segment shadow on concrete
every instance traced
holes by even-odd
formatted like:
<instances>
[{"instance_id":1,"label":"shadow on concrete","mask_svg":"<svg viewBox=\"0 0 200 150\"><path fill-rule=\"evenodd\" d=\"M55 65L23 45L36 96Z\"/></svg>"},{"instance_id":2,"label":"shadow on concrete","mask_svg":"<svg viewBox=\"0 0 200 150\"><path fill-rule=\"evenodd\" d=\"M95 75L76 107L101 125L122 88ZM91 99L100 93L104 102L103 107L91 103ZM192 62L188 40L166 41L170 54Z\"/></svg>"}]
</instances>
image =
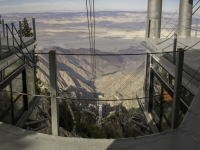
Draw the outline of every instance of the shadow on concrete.
<instances>
[{"instance_id":1,"label":"shadow on concrete","mask_svg":"<svg viewBox=\"0 0 200 150\"><path fill-rule=\"evenodd\" d=\"M0 149L3 150L25 149L29 149L29 146L33 144L33 143L28 140L29 138L30 137L37 134L38 133L34 132L27 131L23 129L6 124L0 122Z\"/></svg>"},{"instance_id":2,"label":"shadow on concrete","mask_svg":"<svg viewBox=\"0 0 200 150\"><path fill-rule=\"evenodd\" d=\"M199 150L200 148L200 129L199 131L200 123L200 89L199 87L198 93L195 97L180 127L177 129L165 132L147 136L135 138L114 140L106 150L117 150L121 149L132 150Z\"/></svg>"}]
</instances>

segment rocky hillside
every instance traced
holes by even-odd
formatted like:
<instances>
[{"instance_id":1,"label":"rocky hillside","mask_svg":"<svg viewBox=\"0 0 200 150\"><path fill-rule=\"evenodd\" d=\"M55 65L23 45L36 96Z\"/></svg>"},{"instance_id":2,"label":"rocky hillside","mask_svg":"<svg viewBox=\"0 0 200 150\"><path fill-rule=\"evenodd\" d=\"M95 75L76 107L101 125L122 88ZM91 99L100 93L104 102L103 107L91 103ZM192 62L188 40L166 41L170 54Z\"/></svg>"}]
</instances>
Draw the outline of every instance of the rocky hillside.
<instances>
[{"instance_id":1,"label":"rocky hillside","mask_svg":"<svg viewBox=\"0 0 200 150\"><path fill-rule=\"evenodd\" d=\"M96 70L97 76L95 80L95 87L98 93L103 93L106 99L121 99L130 98L134 97L136 92L142 88L143 77L144 65L144 55L117 55L115 56L96 56ZM57 73L58 85L60 89L66 90L69 92L75 92L79 94L83 98L93 98L93 90L94 88L91 83L93 78L91 64L91 56L69 55L63 55L64 54L88 54L91 52L87 49L63 49L59 47L51 47L42 50L42 52L47 53L51 50L56 50L56 53L61 54L61 55L57 55ZM39 67L37 76L41 79L44 84L44 88L49 86L49 70L48 55L43 55L39 55ZM135 50L135 46L128 50L119 51L118 54L134 53L139 53L144 52L140 49ZM111 54L113 53L104 52L97 50L96 51L97 54Z\"/></svg>"},{"instance_id":2,"label":"rocky hillside","mask_svg":"<svg viewBox=\"0 0 200 150\"><path fill-rule=\"evenodd\" d=\"M58 72L57 72L59 91L59 95L63 98L59 105L60 123L60 136L67 136L91 138L115 138L132 137L136 135L133 129L132 116L140 111L138 104L135 98L137 93L142 98L143 75L145 64L143 55L126 55L104 56L96 56L97 72L97 77L94 82L96 93L100 93L104 95L103 99L108 101L103 104L102 113L102 121L100 125L98 124L99 110L96 101L89 101L84 99L94 99L94 88L91 83L93 78L91 66L91 56L67 55L63 54L88 54L91 52L87 49L64 49L57 47L52 47L47 49L43 49L42 52L47 53L51 50L56 50L57 53L63 55L57 55L57 66ZM49 88L49 78L48 55L39 55L38 72L37 76L42 82L42 87ZM135 46L130 48L132 49L119 51L117 54L138 53L145 52L139 49L135 50ZM49 122L48 129L46 129L42 132L50 132L51 123ZM106 53L98 50L95 53L101 54Z\"/></svg>"},{"instance_id":3,"label":"rocky hillside","mask_svg":"<svg viewBox=\"0 0 200 150\"><path fill-rule=\"evenodd\" d=\"M61 55L57 55L57 67L58 71L57 74L58 80L58 84L59 88L70 91L75 91L81 94L85 98L91 98L93 89L91 82L93 77L91 69L91 57L89 56L73 56ZM98 56L96 57L97 71L97 78L101 77L101 76L117 72L124 69L126 65L126 58L125 58L121 56L114 57L112 56L108 57L104 56ZM45 88L49 86L49 70L48 55L39 55L39 61L38 65L39 67L37 76L41 79L44 84ZM69 49L64 49L57 47L52 47L47 49L43 49L42 52L48 52L53 49L56 50L57 53L62 54L88 54L90 53L88 49L80 49L76 50L72 49L68 50ZM99 54L106 53L97 50L96 53Z\"/></svg>"},{"instance_id":4,"label":"rocky hillside","mask_svg":"<svg viewBox=\"0 0 200 150\"><path fill-rule=\"evenodd\" d=\"M65 137L72 137L95 138L125 138L137 136L137 133L133 130L132 116L141 111L136 108L132 108L131 112L129 111L121 104L112 107L110 104L105 104L103 107L103 118L101 124L98 124L98 107L95 105L89 104L87 108L84 106L78 101L73 101L62 99L59 105L59 135ZM51 112L50 103L48 99L42 98L38 104L33 111L29 119L34 120L39 120L44 118L42 111L49 115L49 119L45 122L43 122L41 126L46 125L46 127L38 132L48 134L52 134L51 129L52 131L51 120L51 115L50 110ZM62 96L68 97L66 96L69 94L64 92ZM75 98L74 95L70 95L71 98Z\"/></svg>"}]
</instances>

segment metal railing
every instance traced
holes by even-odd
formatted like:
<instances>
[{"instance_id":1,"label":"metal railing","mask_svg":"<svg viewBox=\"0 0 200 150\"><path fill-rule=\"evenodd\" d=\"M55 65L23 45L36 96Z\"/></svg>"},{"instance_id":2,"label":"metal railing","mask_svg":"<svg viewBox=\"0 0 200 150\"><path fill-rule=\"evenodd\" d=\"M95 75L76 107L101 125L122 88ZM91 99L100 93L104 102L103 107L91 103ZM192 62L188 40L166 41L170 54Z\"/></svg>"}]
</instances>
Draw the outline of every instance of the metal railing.
<instances>
[{"instance_id":1,"label":"metal railing","mask_svg":"<svg viewBox=\"0 0 200 150\"><path fill-rule=\"evenodd\" d=\"M14 54L18 56L20 58L19 54L23 55L26 59L25 58L25 63L26 63L31 67L33 67L34 61L33 55L31 55L30 50L29 52L28 46L33 43L36 39L35 18L32 19L33 25L33 37L25 37L22 33L22 24L23 23L19 22L19 28L18 30L16 26L13 22L9 24L4 24L4 20L2 20L2 24L3 32L2 30L3 36L3 38L0 38L0 45L1 45L0 49L1 55L9 52L10 50L10 54ZM3 53L2 48L9 50ZM6 41L6 46L5 43L5 39ZM24 41L25 40L27 41ZM5 45L2 45L3 44Z\"/></svg>"}]
</instances>

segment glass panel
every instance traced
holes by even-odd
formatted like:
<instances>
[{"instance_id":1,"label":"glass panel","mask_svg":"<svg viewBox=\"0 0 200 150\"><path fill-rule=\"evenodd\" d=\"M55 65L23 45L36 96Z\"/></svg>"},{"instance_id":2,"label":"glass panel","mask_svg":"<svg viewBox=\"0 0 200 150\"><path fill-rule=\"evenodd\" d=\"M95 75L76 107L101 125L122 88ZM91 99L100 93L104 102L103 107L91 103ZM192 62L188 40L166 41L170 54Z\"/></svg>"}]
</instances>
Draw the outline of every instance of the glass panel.
<instances>
[{"instance_id":1,"label":"glass panel","mask_svg":"<svg viewBox=\"0 0 200 150\"><path fill-rule=\"evenodd\" d=\"M17 94L23 92L23 87L22 78L22 74L20 74L14 79L13 79L11 83L12 83L12 88L13 96L13 100L15 100L18 96L20 94Z\"/></svg>"},{"instance_id":2,"label":"glass panel","mask_svg":"<svg viewBox=\"0 0 200 150\"><path fill-rule=\"evenodd\" d=\"M153 101L152 112L155 120L159 123L160 122L160 118L161 112L160 103L156 101L158 100L153 99Z\"/></svg>"},{"instance_id":3,"label":"glass panel","mask_svg":"<svg viewBox=\"0 0 200 150\"><path fill-rule=\"evenodd\" d=\"M175 81L174 77L170 75L169 79L170 77L169 83L172 88L174 88Z\"/></svg>"},{"instance_id":4,"label":"glass panel","mask_svg":"<svg viewBox=\"0 0 200 150\"><path fill-rule=\"evenodd\" d=\"M187 104L190 106L191 103L194 98L194 95L190 92L187 90L186 91L185 100L184 100L186 103Z\"/></svg>"},{"instance_id":5,"label":"glass panel","mask_svg":"<svg viewBox=\"0 0 200 150\"><path fill-rule=\"evenodd\" d=\"M172 104L173 99L164 88L163 91L163 99L165 103Z\"/></svg>"},{"instance_id":6,"label":"glass panel","mask_svg":"<svg viewBox=\"0 0 200 150\"><path fill-rule=\"evenodd\" d=\"M146 78L145 89L144 87L145 91L145 97L146 95L145 102L145 106L148 111L149 98L146 97L149 97L149 93L150 83L150 57L148 53L147 55L147 59L146 62L147 60L146 66L147 64L146 69L147 69L146 72Z\"/></svg>"},{"instance_id":7,"label":"glass panel","mask_svg":"<svg viewBox=\"0 0 200 150\"><path fill-rule=\"evenodd\" d=\"M5 117L2 118L4 119L0 120L4 123L9 124L13 124L12 121L12 116L11 109L6 115Z\"/></svg>"},{"instance_id":8,"label":"glass panel","mask_svg":"<svg viewBox=\"0 0 200 150\"><path fill-rule=\"evenodd\" d=\"M15 71L16 70L21 66L24 64L24 60L23 62L20 58L19 60L15 62L11 65L5 69L4 70L4 78L5 78Z\"/></svg>"},{"instance_id":9,"label":"glass panel","mask_svg":"<svg viewBox=\"0 0 200 150\"><path fill-rule=\"evenodd\" d=\"M163 116L162 115L161 122L161 130L164 131L172 129L171 128L169 124Z\"/></svg>"},{"instance_id":10,"label":"glass panel","mask_svg":"<svg viewBox=\"0 0 200 150\"><path fill-rule=\"evenodd\" d=\"M194 98L194 95L188 90L183 86L182 85L181 98L189 107L191 103Z\"/></svg>"},{"instance_id":11,"label":"glass panel","mask_svg":"<svg viewBox=\"0 0 200 150\"><path fill-rule=\"evenodd\" d=\"M21 97L14 103L14 119L18 118L23 111L24 106L23 103L23 96L19 96Z\"/></svg>"},{"instance_id":12,"label":"glass panel","mask_svg":"<svg viewBox=\"0 0 200 150\"><path fill-rule=\"evenodd\" d=\"M182 86L181 91L181 98L184 102L185 100L186 90L184 86Z\"/></svg>"},{"instance_id":13,"label":"glass panel","mask_svg":"<svg viewBox=\"0 0 200 150\"><path fill-rule=\"evenodd\" d=\"M153 77L153 81L152 100L152 113L154 120L155 120L160 131L164 131L172 129L171 128L172 110L173 97L163 88L163 87L160 81L154 75ZM191 103L194 97L194 95L186 89L182 88L183 90L181 94L181 98L188 104ZM178 117L179 125L180 125L182 121L187 110L187 107L181 103L180 106L179 119ZM173 85L174 85L174 78L170 76L170 84Z\"/></svg>"},{"instance_id":14,"label":"glass panel","mask_svg":"<svg viewBox=\"0 0 200 150\"><path fill-rule=\"evenodd\" d=\"M0 83L2 80L2 71L0 71Z\"/></svg>"},{"instance_id":15,"label":"glass panel","mask_svg":"<svg viewBox=\"0 0 200 150\"><path fill-rule=\"evenodd\" d=\"M166 120L170 123L171 123L172 111L172 103L173 99L172 98L167 92L164 88L163 91L163 96L162 105L162 109L163 113L162 111L163 116L165 116Z\"/></svg>"},{"instance_id":16,"label":"glass panel","mask_svg":"<svg viewBox=\"0 0 200 150\"><path fill-rule=\"evenodd\" d=\"M161 84L155 76L154 75L153 82L153 97L158 101L160 101L161 91Z\"/></svg>"},{"instance_id":17,"label":"glass panel","mask_svg":"<svg viewBox=\"0 0 200 150\"><path fill-rule=\"evenodd\" d=\"M184 117L184 115L180 110L179 112L179 125L180 125Z\"/></svg>"},{"instance_id":18,"label":"glass panel","mask_svg":"<svg viewBox=\"0 0 200 150\"><path fill-rule=\"evenodd\" d=\"M168 82L169 76L168 72L160 66L159 65L158 73L162 76L164 80Z\"/></svg>"},{"instance_id":19,"label":"glass panel","mask_svg":"<svg viewBox=\"0 0 200 150\"><path fill-rule=\"evenodd\" d=\"M149 85L150 87L149 82L149 74L147 74L146 81L146 86L145 90L146 96L147 98L149 95Z\"/></svg>"},{"instance_id":20,"label":"glass panel","mask_svg":"<svg viewBox=\"0 0 200 150\"><path fill-rule=\"evenodd\" d=\"M150 85L149 76L149 70L147 70L146 79L146 85L145 89L146 97L150 96L149 95L149 89Z\"/></svg>"},{"instance_id":21,"label":"glass panel","mask_svg":"<svg viewBox=\"0 0 200 150\"><path fill-rule=\"evenodd\" d=\"M153 98L152 107L152 111L154 118L157 122L158 123L160 122L161 108L160 98L161 96L161 86L162 88L161 84L155 76L153 76L153 96L152 100Z\"/></svg>"},{"instance_id":22,"label":"glass panel","mask_svg":"<svg viewBox=\"0 0 200 150\"><path fill-rule=\"evenodd\" d=\"M169 73L159 64L158 63L155 59L152 58L152 66L156 72L160 74L167 83L169 79Z\"/></svg>"},{"instance_id":23,"label":"glass panel","mask_svg":"<svg viewBox=\"0 0 200 150\"><path fill-rule=\"evenodd\" d=\"M10 89L10 85L7 86L7 87L3 89L0 93L0 117L11 105L11 96Z\"/></svg>"},{"instance_id":24,"label":"glass panel","mask_svg":"<svg viewBox=\"0 0 200 150\"><path fill-rule=\"evenodd\" d=\"M26 71L27 85L28 99L29 105L34 96L32 95L35 95L35 83L34 78L35 80L34 75L34 68L32 68L28 66L27 65Z\"/></svg>"}]
</instances>

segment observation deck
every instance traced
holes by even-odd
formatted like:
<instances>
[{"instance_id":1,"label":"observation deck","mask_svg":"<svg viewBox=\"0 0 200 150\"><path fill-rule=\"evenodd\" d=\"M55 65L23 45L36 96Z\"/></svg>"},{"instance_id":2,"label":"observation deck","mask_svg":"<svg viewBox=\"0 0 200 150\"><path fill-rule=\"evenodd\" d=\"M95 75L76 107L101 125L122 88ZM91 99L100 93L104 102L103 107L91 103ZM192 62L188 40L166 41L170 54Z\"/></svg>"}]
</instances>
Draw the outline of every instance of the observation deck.
<instances>
[{"instance_id":1,"label":"observation deck","mask_svg":"<svg viewBox=\"0 0 200 150\"><path fill-rule=\"evenodd\" d=\"M177 43L176 45L177 49L180 48L184 49L184 71L186 71L189 75L193 76L196 73L195 77L194 77L199 83L200 81L200 38L192 37L188 37L186 38L177 38ZM146 41L142 41L141 44L147 49L148 53L158 56L162 56L166 58L171 62L172 62L173 56L174 50L173 52L174 46L174 39L172 38L157 38L159 39L153 38L147 38ZM169 70L172 70L168 66ZM196 72L197 70L198 72L197 74Z\"/></svg>"},{"instance_id":2,"label":"observation deck","mask_svg":"<svg viewBox=\"0 0 200 150\"><path fill-rule=\"evenodd\" d=\"M177 48L181 48L185 50L185 59L183 69L183 79L180 84L185 86L188 93L190 92L192 99L189 104L179 98L185 109L179 128L173 129L168 126L168 130L160 131L163 132L144 136L126 139L94 139L72 138L49 135L28 131L23 129L2 123L0 123L0 149L13 150L13 149L18 150L28 149L35 150L41 149L46 150L53 150L57 149L62 150L68 149L73 150L107 150L128 149L145 150L143 149L153 150L157 149L162 150L186 150L190 149L194 150L198 150L200 146L200 132L199 128L200 124L200 89L199 85L200 61L199 38L177 38L176 46L174 40L175 39L147 38L142 43L151 57L147 56L146 63L145 85L150 87L144 89L149 92L147 98L153 97L150 95L155 88L159 92L160 98L153 102L162 104L162 108L167 108L154 113L160 113L164 119L165 115L170 115L172 109L162 96L164 92L162 91L168 92L167 96L175 94L174 89L175 73L175 65L174 58ZM25 91L27 95L17 95L17 99L9 98L4 100L12 101L11 109L13 114L10 117L14 123L12 124L16 125L20 118L14 118L15 115L19 117L23 113L24 109L30 110L29 106L32 102L26 97L28 94L34 94L34 87L30 84L34 82L29 80L34 78L34 71L31 67L29 71L25 70L26 60L31 57L26 49L33 50L36 43L33 38L19 38L12 33L13 37L1 40L1 46L2 60L0 61L1 75L2 83L6 81L6 85L1 84L1 89L12 90L20 93ZM57 86L56 69L55 65L56 59L55 54L51 53L49 64L50 64L50 75L54 75L50 77L51 89L51 105L53 110L51 114L56 116L54 120L52 116L52 125L58 121L56 98L57 92L56 90ZM153 7L149 6L149 12L152 11L153 13L148 16L152 17L159 12L161 18L161 8L162 0L148 0L150 5L160 4ZM11 63L15 64L13 60L17 60L20 55L23 55L25 61L20 62L17 67L11 67ZM12 56L7 57L6 52L12 52ZM14 111L14 106L18 106L19 108L15 113ZM153 8L156 8L160 10L156 12ZM176 109L178 113L183 109ZM7 109L4 114L9 115ZM156 121L150 118L151 123ZM155 110L157 109L156 105L153 105ZM174 117L174 121L180 119ZM16 81L17 77L21 80ZM149 105L144 99L145 104ZM153 19L162 19L158 17ZM16 89L20 89L22 91L17 91ZM53 128L58 130L57 126ZM16 50L20 48L20 52ZM10 82L12 78L14 82ZM183 93L185 97L187 93ZM153 112L145 112L149 114ZM157 24L157 29L160 28ZM158 65L155 68L154 64ZM29 93L29 88L32 88ZM23 45L27 45L24 48ZM159 124L161 126L163 122Z\"/></svg>"},{"instance_id":3,"label":"observation deck","mask_svg":"<svg viewBox=\"0 0 200 150\"><path fill-rule=\"evenodd\" d=\"M199 130L200 110L200 88L197 94L194 99L189 110L184 119L180 127L177 129L172 130L147 136L134 138L124 139L93 139L73 138L61 137L32 132L15 127L1 123L0 124L0 149L13 150L13 149L18 150L25 150L27 149L36 150L40 149L45 150L56 150L54 149L64 150L68 149L73 150L112 150L125 149L130 150L134 149L139 150L145 150L143 149L153 150L157 149L162 150L180 150L178 149L185 150L191 149L194 150L198 150L200 146L200 134Z\"/></svg>"}]
</instances>

